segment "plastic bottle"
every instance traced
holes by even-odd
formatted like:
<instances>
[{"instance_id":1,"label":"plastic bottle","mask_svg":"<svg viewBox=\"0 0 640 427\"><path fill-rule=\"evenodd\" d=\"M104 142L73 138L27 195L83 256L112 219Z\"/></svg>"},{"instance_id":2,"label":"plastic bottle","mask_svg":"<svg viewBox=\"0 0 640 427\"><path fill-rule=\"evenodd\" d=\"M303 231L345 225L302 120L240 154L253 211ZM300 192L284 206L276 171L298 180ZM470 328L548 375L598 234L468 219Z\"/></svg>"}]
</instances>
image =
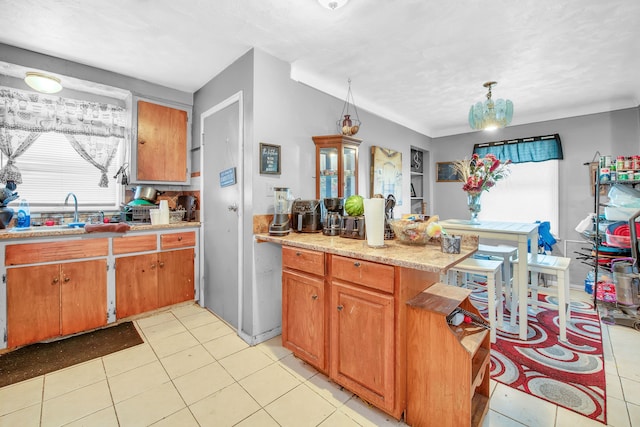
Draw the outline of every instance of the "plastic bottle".
<instances>
[{"instance_id":1,"label":"plastic bottle","mask_svg":"<svg viewBox=\"0 0 640 427\"><path fill-rule=\"evenodd\" d=\"M593 292L595 281L595 274L594 270L590 270L587 274L587 276L585 280L585 291L589 294L593 294Z\"/></svg>"},{"instance_id":2,"label":"plastic bottle","mask_svg":"<svg viewBox=\"0 0 640 427\"><path fill-rule=\"evenodd\" d=\"M17 214L17 227L23 228L30 227L30 212L29 205L27 200L23 198L20 202Z\"/></svg>"}]
</instances>

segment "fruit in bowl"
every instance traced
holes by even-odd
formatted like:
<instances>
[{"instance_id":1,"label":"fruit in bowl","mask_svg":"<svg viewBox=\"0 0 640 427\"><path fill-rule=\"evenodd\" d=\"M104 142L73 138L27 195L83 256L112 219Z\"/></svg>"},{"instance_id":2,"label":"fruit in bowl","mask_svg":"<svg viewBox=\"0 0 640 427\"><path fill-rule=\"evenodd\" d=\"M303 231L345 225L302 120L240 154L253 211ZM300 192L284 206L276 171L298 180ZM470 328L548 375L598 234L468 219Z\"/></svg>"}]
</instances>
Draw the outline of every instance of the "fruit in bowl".
<instances>
[{"instance_id":1,"label":"fruit in bowl","mask_svg":"<svg viewBox=\"0 0 640 427\"><path fill-rule=\"evenodd\" d=\"M407 219L390 220L390 224L396 237L400 243L414 245L425 245L431 239L440 235L441 227L437 224L438 216L430 216L426 221Z\"/></svg>"}]
</instances>

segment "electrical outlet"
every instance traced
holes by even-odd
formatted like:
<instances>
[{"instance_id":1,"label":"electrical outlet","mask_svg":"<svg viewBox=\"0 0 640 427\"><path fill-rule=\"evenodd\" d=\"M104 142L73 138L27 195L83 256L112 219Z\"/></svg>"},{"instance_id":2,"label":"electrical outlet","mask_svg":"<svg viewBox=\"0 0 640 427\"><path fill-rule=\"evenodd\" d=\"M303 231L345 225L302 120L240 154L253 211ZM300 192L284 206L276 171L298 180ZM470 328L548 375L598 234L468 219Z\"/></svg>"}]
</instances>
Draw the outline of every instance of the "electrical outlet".
<instances>
[{"instance_id":1,"label":"electrical outlet","mask_svg":"<svg viewBox=\"0 0 640 427\"><path fill-rule=\"evenodd\" d=\"M266 183L265 188L265 195L270 198L273 197L274 187L275 186L271 183Z\"/></svg>"}]
</instances>

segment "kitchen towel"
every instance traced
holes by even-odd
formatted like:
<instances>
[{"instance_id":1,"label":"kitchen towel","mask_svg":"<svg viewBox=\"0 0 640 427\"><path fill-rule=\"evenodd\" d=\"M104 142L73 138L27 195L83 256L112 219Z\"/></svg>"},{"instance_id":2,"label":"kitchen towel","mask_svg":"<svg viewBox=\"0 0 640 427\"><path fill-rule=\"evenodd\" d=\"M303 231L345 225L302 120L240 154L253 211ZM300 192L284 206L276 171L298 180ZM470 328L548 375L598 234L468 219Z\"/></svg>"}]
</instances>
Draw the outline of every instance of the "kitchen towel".
<instances>
[{"instance_id":1,"label":"kitchen towel","mask_svg":"<svg viewBox=\"0 0 640 427\"><path fill-rule=\"evenodd\" d=\"M371 199L364 199L364 211L366 231L367 242L370 247L384 247L384 239L385 199L381 198L373 198Z\"/></svg>"}]
</instances>

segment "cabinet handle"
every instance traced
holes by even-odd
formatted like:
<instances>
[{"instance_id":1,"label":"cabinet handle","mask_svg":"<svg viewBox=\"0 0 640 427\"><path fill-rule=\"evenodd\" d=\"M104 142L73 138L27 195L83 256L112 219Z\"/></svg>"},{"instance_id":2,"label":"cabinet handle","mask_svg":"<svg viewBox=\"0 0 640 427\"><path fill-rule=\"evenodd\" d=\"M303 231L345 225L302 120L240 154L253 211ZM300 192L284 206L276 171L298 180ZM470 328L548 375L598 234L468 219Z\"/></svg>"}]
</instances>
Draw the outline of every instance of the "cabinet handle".
<instances>
[{"instance_id":1,"label":"cabinet handle","mask_svg":"<svg viewBox=\"0 0 640 427\"><path fill-rule=\"evenodd\" d=\"M312 295L312 297L310 297L314 300L317 300L318 296L319 295Z\"/></svg>"},{"instance_id":2,"label":"cabinet handle","mask_svg":"<svg viewBox=\"0 0 640 427\"><path fill-rule=\"evenodd\" d=\"M355 262L354 265L356 267L360 267L361 266L360 262Z\"/></svg>"},{"instance_id":3,"label":"cabinet handle","mask_svg":"<svg viewBox=\"0 0 640 427\"><path fill-rule=\"evenodd\" d=\"M301 252L296 252L296 256L301 256L302 255Z\"/></svg>"},{"instance_id":4,"label":"cabinet handle","mask_svg":"<svg viewBox=\"0 0 640 427\"><path fill-rule=\"evenodd\" d=\"M163 268L164 266L164 262L160 262L159 264L160 268Z\"/></svg>"},{"instance_id":5,"label":"cabinet handle","mask_svg":"<svg viewBox=\"0 0 640 427\"><path fill-rule=\"evenodd\" d=\"M178 241L182 241L183 237L182 239L182 236L179 236L178 239Z\"/></svg>"},{"instance_id":6,"label":"cabinet handle","mask_svg":"<svg viewBox=\"0 0 640 427\"><path fill-rule=\"evenodd\" d=\"M66 283L70 281L70 278L65 276L64 278L64 282Z\"/></svg>"},{"instance_id":7,"label":"cabinet handle","mask_svg":"<svg viewBox=\"0 0 640 427\"><path fill-rule=\"evenodd\" d=\"M141 144L145 144L145 141L143 140L139 140L140 145Z\"/></svg>"},{"instance_id":8,"label":"cabinet handle","mask_svg":"<svg viewBox=\"0 0 640 427\"><path fill-rule=\"evenodd\" d=\"M151 264L150 268L153 269L157 268L156 267L156 264L154 263L152 264Z\"/></svg>"},{"instance_id":9,"label":"cabinet handle","mask_svg":"<svg viewBox=\"0 0 640 427\"><path fill-rule=\"evenodd\" d=\"M342 305L338 305L337 308L338 311L341 311L344 307Z\"/></svg>"},{"instance_id":10,"label":"cabinet handle","mask_svg":"<svg viewBox=\"0 0 640 427\"><path fill-rule=\"evenodd\" d=\"M56 278L53 278L52 283L52 285L58 284L59 280L58 277L54 277Z\"/></svg>"}]
</instances>

